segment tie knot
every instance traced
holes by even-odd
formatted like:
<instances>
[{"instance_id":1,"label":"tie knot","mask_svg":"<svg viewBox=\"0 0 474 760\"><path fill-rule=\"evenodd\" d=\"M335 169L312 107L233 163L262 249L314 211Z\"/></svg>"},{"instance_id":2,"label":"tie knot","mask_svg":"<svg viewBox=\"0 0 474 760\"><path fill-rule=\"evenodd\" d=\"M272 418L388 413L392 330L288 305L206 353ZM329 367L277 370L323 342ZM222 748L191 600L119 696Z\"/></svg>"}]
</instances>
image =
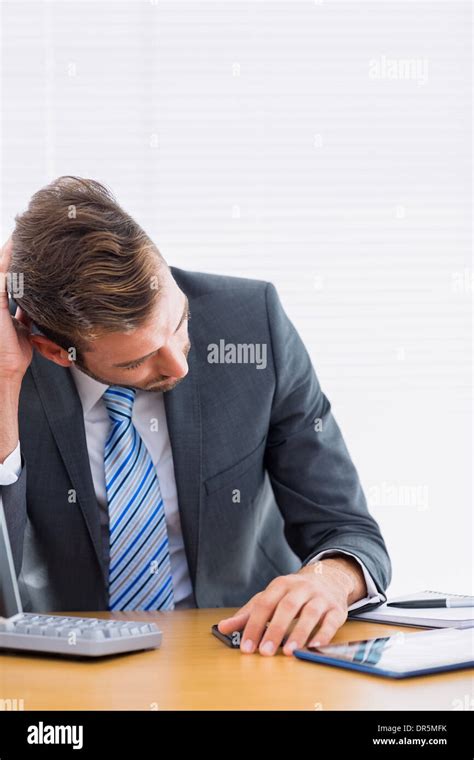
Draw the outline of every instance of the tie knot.
<instances>
[{"instance_id":1,"label":"tie knot","mask_svg":"<svg viewBox=\"0 0 474 760\"><path fill-rule=\"evenodd\" d=\"M132 416L133 405L136 393L136 389L118 386L111 386L105 390L103 397L110 419L115 422L121 422L125 420L131 420Z\"/></svg>"}]
</instances>

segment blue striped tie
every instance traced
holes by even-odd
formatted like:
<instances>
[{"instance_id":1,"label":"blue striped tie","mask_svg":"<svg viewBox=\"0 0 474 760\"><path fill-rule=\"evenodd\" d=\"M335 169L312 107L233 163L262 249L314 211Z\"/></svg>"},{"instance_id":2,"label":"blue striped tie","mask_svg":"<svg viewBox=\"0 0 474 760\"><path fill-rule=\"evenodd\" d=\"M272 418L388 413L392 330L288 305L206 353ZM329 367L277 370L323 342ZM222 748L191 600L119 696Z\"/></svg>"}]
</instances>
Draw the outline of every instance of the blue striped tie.
<instances>
[{"instance_id":1,"label":"blue striped tie","mask_svg":"<svg viewBox=\"0 0 474 760\"><path fill-rule=\"evenodd\" d=\"M104 458L105 476L109 515L110 550L109 571L109 610L169 610L174 608L173 589L165 514L158 477L149 453L132 422L132 411L136 393L135 389L111 385L102 395L111 421L111 428L105 445Z\"/></svg>"}]
</instances>

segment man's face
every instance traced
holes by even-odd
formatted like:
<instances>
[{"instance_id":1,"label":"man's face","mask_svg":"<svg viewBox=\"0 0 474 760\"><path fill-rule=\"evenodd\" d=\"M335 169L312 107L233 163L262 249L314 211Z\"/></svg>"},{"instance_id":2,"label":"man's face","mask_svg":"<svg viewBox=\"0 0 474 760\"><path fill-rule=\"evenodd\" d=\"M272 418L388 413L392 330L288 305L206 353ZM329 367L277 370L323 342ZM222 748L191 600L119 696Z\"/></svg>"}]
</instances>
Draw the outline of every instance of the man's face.
<instances>
[{"instance_id":1,"label":"man's face","mask_svg":"<svg viewBox=\"0 0 474 760\"><path fill-rule=\"evenodd\" d=\"M144 326L127 333L121 332L106 334L89 343L89 349L83 353L83 362L77 362L77 367L86 374L104 384L130 387L147 391L162 392L173 389L188 372L187 356L191 347L188 335L188 300L179 288L165 265L161 270L162 286L153 315Z\"/></svg>"}]
</instances>

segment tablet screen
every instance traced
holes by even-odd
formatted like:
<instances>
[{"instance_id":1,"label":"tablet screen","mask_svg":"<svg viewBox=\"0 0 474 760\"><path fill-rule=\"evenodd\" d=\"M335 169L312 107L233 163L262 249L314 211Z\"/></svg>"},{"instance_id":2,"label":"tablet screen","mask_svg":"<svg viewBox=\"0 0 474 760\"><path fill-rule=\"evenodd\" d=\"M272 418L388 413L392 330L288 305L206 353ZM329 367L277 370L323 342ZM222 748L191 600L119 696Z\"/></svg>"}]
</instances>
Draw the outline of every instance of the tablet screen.
<instances>
[{"instance_id":1,"label":"tablet screen","mask_svg":"<svg viewBox=\"0 0 474 760\"><path fill-rule=\"evenodd\" d=\"M303 652L310 653L331 659L398 673L450 666L463 663L474 662L474 629L454 629L448 628L416 633L398 632L390 636L319 647L307 647Z\"/></svg>"}]
</instances>

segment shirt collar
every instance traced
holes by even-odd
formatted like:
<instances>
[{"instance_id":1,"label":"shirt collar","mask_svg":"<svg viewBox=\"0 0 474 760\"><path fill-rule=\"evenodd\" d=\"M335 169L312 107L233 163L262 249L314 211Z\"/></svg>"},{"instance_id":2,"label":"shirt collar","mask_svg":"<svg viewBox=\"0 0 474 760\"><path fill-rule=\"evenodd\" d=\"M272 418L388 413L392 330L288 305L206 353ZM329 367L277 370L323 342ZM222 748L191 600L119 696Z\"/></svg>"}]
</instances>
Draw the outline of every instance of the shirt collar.
<instances>
[{"instance_id":1,"label":"shirt collar","mask_svg":"<svg viewBox=\"0 0 474 760\"><path fill-rule=\"evenodd\" d=\"M111 386L100 382L87 375L72 363L70 370L76 385L77 390L82 404L84 415L88 414L103 395L106 389Z\"/></svg>"}]
</instances>

